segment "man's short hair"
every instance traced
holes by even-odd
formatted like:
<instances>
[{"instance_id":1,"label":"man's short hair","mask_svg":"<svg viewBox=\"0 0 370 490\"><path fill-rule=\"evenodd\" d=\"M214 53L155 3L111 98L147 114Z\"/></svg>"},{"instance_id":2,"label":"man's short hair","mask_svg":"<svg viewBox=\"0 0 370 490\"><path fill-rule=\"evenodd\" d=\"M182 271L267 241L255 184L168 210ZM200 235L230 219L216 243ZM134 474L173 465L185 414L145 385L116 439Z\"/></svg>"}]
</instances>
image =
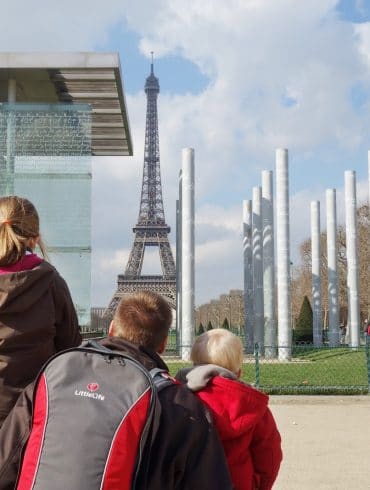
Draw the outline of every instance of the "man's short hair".
<instances>
[{"instance_id":1,"label":"man's short hair","mask_svg":"<svg viewBox=\"0 0 370 490\"><path fill-rule=\"evenodd\" d=\"M210 330L197 337L193 345L191 353L191 360L195 365L204 364L215 364L231 371L237 374L241 367L243 359L243 347L240 338L225 329L218 329Z\"/></svg>"},{"instance_id":2,"label":"man's short hair","mask_svg":"<svg viewBox=\"0 0 370 490\"><path fill-rule=\"evenodd\" d=\"M161 345L166 338L172 322L172 313L171 308L166 300L158 294L148 291L141 291L125 297L120 302L117 307L113 320L114 326L114 335L146 348L156 351Z\"/></svg>"}]
</instances>

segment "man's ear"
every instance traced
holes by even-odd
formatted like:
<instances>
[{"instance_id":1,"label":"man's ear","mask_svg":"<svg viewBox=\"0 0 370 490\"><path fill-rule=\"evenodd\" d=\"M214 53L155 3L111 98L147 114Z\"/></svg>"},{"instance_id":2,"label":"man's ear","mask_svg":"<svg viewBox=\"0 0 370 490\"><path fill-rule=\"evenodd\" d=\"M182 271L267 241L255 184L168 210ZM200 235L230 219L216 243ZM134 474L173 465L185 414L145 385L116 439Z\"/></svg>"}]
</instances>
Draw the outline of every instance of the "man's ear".
<instances>
[{"instance_id":1,"label":"man's ear","mask_svg":"<svg viewBox=\"0 0 370 490\"><path fill-rule=\"evenodd\" d=\"M108 333L108 334L110 337L114 337L115 336L114 332L115 328L114 321L112 320L109 326Z\"/></svg>"},{"instance_id":2,"label":"man's ear","mask_svg":"<svg viewBox=\"0 0 370 490\"><path fill-rule=\"evenodd\" d=\"M157 350L158 355L159 354L161 354L165 351L167 344L168 340L168 336L166 336L166 337L162 342Z\"/></svg>"}]
</instances>

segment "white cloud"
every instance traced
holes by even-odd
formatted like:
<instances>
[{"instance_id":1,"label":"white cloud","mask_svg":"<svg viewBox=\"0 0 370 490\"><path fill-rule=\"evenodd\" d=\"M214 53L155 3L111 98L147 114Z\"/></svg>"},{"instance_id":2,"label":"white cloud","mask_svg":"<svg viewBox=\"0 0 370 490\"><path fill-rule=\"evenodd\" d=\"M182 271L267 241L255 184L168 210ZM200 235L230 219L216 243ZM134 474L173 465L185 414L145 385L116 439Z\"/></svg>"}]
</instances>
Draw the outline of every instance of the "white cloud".
<instances>
[{"instance_id":1,"label":"white cloud","mask_svg":"<svg viewBox=\"0 0 370 490\"><path fill-rule=\"evenodd\" d=\"M361 57L362 55L370 70L370 22L366 22L368 23L357 24L354 28L355 33L357 37L358 47Z\"/></svg>"},{"instance_id":2,"label":"white cloud","mask_svg":"<svg viewBox=\"0 0 370 490\"><path fill-rule=\"evenodd\" d=\"M209 240L206 242L197 246L195 253L195 258L196 264L200 266L205 265L211 266L217 264L224 267L234 260L234 255L236 251L241 253L237 244L238 240L234 238L226 238L219 240Z\"/></svg>"},{"instance_id":3,"label":"white cloud","mask_svg":"<svg viewBox=\"0 0 370 490\"><path fill-rule=\"evenodd\" d=\"M235 234L232 235L228 234L220 239L214 239L210 236L208 241L197 245L195 251L195 280L196 304L198 305L218 296L232 288L242 288L243 272L241 241L241 237Z\"/></svg>"},{"instance_id":4,"label":"white cloud","mask_svg":"<svg viewBox=\"0 0 370 490\"><path fill-rule=\"evenodd\" d=\"M66 0L61 3L44 0L36 0L32 2L25 0L14 0L4 7L1 18L3 27L0 31L0 43L2 51L62 51L89 50L106 39L109 32L109 27L124 19L124 5L122 1L116 0L109 0L105 3L95 0Z\"/></svg>"},{"instance_id":5,"label":"white cloud","mask_svg":"<svg viewBox=\"0 0 370 490\"><path fill-rule=\"evenodd\" d=\"M122 270L127 261L129 256L130 250L124 249L115 250L113 256L105 256L100 259L99 264L100 268L103 273L117 273L117 271Z\"/></svg>"},{"instance_id":6,"label":"white cloud","mask_svg":"<svg viewBox=\"0 0 370 490\"><path fill-rule=\"evenodd\" d=\"M198 207L198 209L195 218L195 226L209 225L215 228L223 229L225 231L232 232L236 234L240 233L241 225L241 206L228 208L209 204Z\"/></svg>"}]
</instances>

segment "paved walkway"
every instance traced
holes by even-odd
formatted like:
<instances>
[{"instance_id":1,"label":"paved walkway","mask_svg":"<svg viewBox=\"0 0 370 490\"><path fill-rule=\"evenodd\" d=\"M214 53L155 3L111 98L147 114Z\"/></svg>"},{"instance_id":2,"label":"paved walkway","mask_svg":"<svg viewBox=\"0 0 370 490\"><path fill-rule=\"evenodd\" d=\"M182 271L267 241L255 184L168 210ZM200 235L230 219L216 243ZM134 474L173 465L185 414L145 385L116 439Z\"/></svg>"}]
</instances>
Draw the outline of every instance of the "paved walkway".
<instances>
[{"instance_id":1,"label":"paved walkway","mask_svg":"<svg viewBox=\"0 0 370 490\"><path fill-rule=\"evenodd\" d=\"M270 407L276 419L282 437L284 457L279 476L274 486L274 490L370 490L370 396L295 396L270 396Z\"/></svg>"}]
</instances>

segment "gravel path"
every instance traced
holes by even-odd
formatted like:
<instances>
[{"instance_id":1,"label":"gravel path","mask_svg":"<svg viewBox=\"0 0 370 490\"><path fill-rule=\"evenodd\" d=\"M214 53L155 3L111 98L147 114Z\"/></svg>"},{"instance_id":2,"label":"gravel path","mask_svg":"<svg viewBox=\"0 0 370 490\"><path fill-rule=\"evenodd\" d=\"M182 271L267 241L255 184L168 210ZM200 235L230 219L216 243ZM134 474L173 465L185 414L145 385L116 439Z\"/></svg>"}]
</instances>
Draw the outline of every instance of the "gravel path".
<instances>
[{"instance_id":1,"label":"gravel path","mask_svg":"<svg viewBox=\"0 0 370 490\"><path fill-rule=\"evenodd\" d=\"M295 396L270 396L270 406L278 425L282 437L284 457L278 478L274 486L274 490L370 490L370 396Z\"/></svg>"}]
</instances>

